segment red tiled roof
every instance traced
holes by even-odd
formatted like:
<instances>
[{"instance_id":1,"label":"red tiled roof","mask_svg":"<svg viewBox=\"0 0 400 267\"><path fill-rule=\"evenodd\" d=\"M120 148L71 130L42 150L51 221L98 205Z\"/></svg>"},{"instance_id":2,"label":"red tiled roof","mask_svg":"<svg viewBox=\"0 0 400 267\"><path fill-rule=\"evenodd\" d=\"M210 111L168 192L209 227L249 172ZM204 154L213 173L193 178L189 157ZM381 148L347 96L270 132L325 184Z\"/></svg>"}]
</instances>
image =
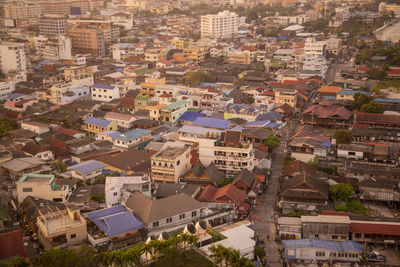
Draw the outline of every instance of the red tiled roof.
<instances>
[{"instance_id":1,"label":"red tiled roof","mask_svg":"<svg viewBox=\"0 0 400 267\"><path fill-rule=\"evenodd\" d=\"M268 152L269 147L268 149L268 147L263 145L259 145L257 148L263 151Z\"/></svg>"},{"instance_id":2,"label":"red tiled roof","mask_svg":"<svg viewBox=\"0 0 400 267\"><path fill-rule=\"evenodd\" d=\"M348 216L348 212L332 211L322 211L322 213L320 214L324 215L339 216Z\"/></svg>"},{"instance_id":3,"label":"red tiled roof","mask_svg":"<svg viewBox=\"0 0 400 267\"><path fill-rule=\"evenodd\" d=\"M371 67L366 66L362 65L363 66L358 66L358 70L361 71L366 72L372 69L371 68Z\"/></svg>"},{"instance_id":4,"label":"red tiled roof","mask_svg":"<svg viewBox=\"0 0 400 267\"><path fill-rule=\"evenodd\" d=\"M245 191L239 189L233 185L229 184L221 188L217 188L211 185L209 185L201 192L197 198L197 200L204 202L223 203L233 203L237 206L240 206L241 204L244 200L245 195Z\"/></svg>"},{"instance_id":5,"label":"red tiled roof","mask_svg":"<svg viewBox=\"0 0 400 267\"><path fill-rule=\"evenodd\" d=\"M172 97L172 95L167 93L164 93L162 94L158 97L163 97L168 98Z\"/></svg>"},{"instance_id":6,"label":"red tiled roof","mask_svg":"<svg viewBox=\"0 0 400 267\"><path fill-rule=\"evenodd\" d=\"M125 97L121 98L121 99L119 107L122 108L134 108L134 97Z\"/></svg>"},{"instance_id":7,"label":"red tiled roof","mask_svg":"<svg viewBox=\"0 0 400 267\"><path fill-rule=\"evenodd\" d=\"M386 71L386 74L389 75L400 75L400 69L390 69Z\"/></svg>"},{"instance_id":8,"label":"red tiled roof","mask_svg":"<svg viewBox=\"0 0 400 267\"><path fill-rule=\"evenodd\" d=\"M369 127L369 125L368 124L356 123L353 125L353 128L366 129L370 128Z\"/></svg>"},{"instance_id":9,"label":"red tiled roof","mask_svg":"<svg viewBox=\"0 0 400 267\"><path fill-rule=\"evenodd\" d=\"M297 172L311 174L309 175L315 176L317 175L317 171L316 168L299 160L297 160L293 162L286 165L283 169L284 176L285 175L289 175Z\"/></svg>"},{"instance_id":10,"label":"red tiled roof","mask_svg":"<svg viewBox=\"0 0 400 267\"><path fill-rule=\"evenodd\" d=\"M272 81L268 83L270 86L278 86L283 85L283 83L274 81Z\"/></svg>"},{"instance_id":11,"label":"red tiled roof","mask_svg":"<svg viewBox=\"0 0 400 267\"><path fill-rule=\"evenodd\" d=\"M62 141L57 139L52 139L51 142L50 147L52 148L61 149L65 149L65 142Z\"/></svg>"},{"instance_id":12,"label":"red tiled roof","mask_svg":"<svg viewBox=\"0 0 400 267\"><path fill-rule=\"evenodd\" d=\"M18 256L21 257L28 258L28 256L23 245L22 234L21 230L17 230L17 231L8 232L6 233L0 234L0 242L2 249L0 249L0 259L7 259Z\"/></svg>"},{"instance_id":13,"label":"red tiled roof","mask_svg":"<svg viewBox=\"0 0 400 267\"><path fill-rule=\"evenodd\" d=\"M313 105L305 110L303 113L304 114L310 113L320 118L329 118L334 116L338 116L343 119L347 120L351 118L352 113L350 111L343 107L334 108L332 107L326 107L319 105Z\"/></svg>"},{"instance_id":14,"label":"red tiled roof","mask_svg":"<svg viewBox=\"0 0 400 267\"><path fill-rule=\"evenodd\" d=\"M354 111L355 119L354 118L354 123L362 123L367 124L371 123L386 124L394 126L395 125L400 125L400 116L398 115L379 114L375 113L367 113L358 111Z\"/></svg>"},{"instance_id":15,"label":"red tiled roof","mask_svg":"<svg viewBox=\"0 0 400 267\"><path fill-rule=\"evenodd\" d=\"M275 96L275 91L265 91L263 94L263 95L270 96Z\"/></svg>"},{"instance_id":16,"label":"red tiled roof","mask_svg":"<svg viewBox=\"0 0 400 267\"><path fill-rule=\"evenodd\" d=\"M58 128L56 131L56 133L63 133L70 136L73 136L77 134L83 134L83 132L77 130L64 128Z\"/></svg>"},{"instance_id":17,"label":"red tiled roof","mask_svg":"<svg viewBox=\"0 0 400 267\"><path fill-rule=\"evenodd\" d=\"M355 233L373 234L392 235L400 236L400 223L395 224L383 222L351 222L350 227L350 232Z\"/></svg>"}]
</instances>

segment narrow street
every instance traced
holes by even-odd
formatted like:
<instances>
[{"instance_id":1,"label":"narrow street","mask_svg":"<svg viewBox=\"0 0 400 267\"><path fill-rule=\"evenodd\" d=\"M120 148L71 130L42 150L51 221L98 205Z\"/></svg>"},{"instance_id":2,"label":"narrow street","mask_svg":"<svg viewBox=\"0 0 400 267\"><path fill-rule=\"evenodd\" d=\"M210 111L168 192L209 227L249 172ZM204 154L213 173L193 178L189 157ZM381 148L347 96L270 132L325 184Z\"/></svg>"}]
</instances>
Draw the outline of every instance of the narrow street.
<instances>
[{"instance_id":1,"label":"narrow street","mask_svg":"<svg viewBox=\"0 0 400 267\"><path fill-rule=\"evenodd\" d=\"M281 174L281 170L284 162L285 152L284 148L291 132L297 127L298 122L297 119L295 123L287 125L282 131L283 138L281 139L280 146L273 152L270 178L268 182L268 190L260 199L258 205L255 206L252 215L253 228L260 239L264 240L265 244L266 260L267 266L276 267L281 267L283 264L279 250L280 245L276 243L275 238L277 238L276 229L277 217L275 214L275 209L280 185L279 185Z\"/></svg>"}]
</instances>

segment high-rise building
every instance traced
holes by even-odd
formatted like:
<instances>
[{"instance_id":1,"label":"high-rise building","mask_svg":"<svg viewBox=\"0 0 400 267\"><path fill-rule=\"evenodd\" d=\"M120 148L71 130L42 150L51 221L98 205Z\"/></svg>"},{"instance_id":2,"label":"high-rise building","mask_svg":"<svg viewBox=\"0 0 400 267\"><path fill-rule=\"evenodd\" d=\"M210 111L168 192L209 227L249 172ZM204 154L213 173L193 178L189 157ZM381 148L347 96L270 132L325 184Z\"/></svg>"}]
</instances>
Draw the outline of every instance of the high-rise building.
<instances>
[{"instance_id":1,"label":"high-rise building","mask_svg":"<svg viewBox=\"0 0 400 267\"><path fill-rule=\"evenodd\" d=\"M318 71L320 71L320 75L323 79L327 70L327 64L325 56L327 51L326 46L326 42L324 41L318 41L313 38L307 38L305 45L304 52L303 70Z\"/></svg>"},{"instance_id":2,"label":"high-rise building","mask_svg":"<svg viewBox=\"0 0 400 267\"><path fill-rule=\"evenodd\" d=\"M71 38L61 35L54 37L50 37L40 36L34 38L35 46L38 56L39 54L42 58L55 60L66 59L72 59L71 50Z\"/></svg>"},{"instance_id":3,"label":"high-rise building","mask_svg":"<svg viewBox=\"0 0 400 267\"><path fill-rule=\"evenodd\" d=\"M23 18L21 19L30 18L37 18L41 13L41 11L40 6L35 3L27 2L26 3L21 1L21 2L13 1L15 2L7 2L3 4L3 10L5 19L6 18L18 19Z\"/></svg>"},{"instance_id":4,"label":"high-rise building","mask_svg":"<svg viewBox=\"0 0 400 267\"><path fill-rule=\"evenodd\" d=\"M41 35L56 35L65 34L65 33L67 29L67 20L66 16L60 15L44 15L39 18L39 30Z\"/></svg>"},{"instance_id":5,"label":"high-rise building","mask_svg":"<svg viewBox=\"0 0 400 267\"><path fill-rule=\"evenodd\" d=\"M118 41L120 30L118 26L114 25L112 21L111 20L89 19L70 19L72 20L68 20L68 27L86 27L97 28L103 30L104 34L104 41L108 44L110 44Z\"/></svg>"},{"instance_id":6,"label":"high-rise building","mask_svg":"<svg viewBox=\"0 0 400 267\"><path fill-rule=\"evenodd\" d=\"M0 72L7 73L13 70L17 70L26 71L27 65L26 60L25 47L23 43L20 43L4 41L0 43Z\"/></svg>"},{"instance_id":7,"label":"high-rise building","mask_svg":"<svg viewBox=\"0 0 400 267\"><path fill-rule=\"evenodd\" d=\"M201 16L201 38L215 38L217 39L222 38L230 38L234 36L237 32L240 21L240 19L236 13L225 10L226 11L220 12L217 14L212 14Z\"/></svg>"},{"instance_id":8,"label":"high-rise building","mask_svg":"<svg viewBox=\"0 0 400 267\"><path fill-rule=\"evenodd\" d=\"M71 37L73 51L76 53L80 53L84 54L87 53L95 55L101 57L105 57L105 44L104 31L96 28L82 27L72 27L67 30L68 35Z\"/></svg>"}]
</instances>

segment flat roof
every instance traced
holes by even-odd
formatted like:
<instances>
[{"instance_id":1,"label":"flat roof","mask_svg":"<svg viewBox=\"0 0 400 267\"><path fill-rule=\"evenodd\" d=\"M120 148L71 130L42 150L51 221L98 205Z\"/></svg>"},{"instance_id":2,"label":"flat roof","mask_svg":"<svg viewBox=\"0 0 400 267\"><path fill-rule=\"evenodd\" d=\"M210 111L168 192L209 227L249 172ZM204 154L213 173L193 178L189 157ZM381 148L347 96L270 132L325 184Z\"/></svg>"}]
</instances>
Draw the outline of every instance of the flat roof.
<instances>
[{"instance_id":1,"label":"flat roof","mask_svg":"<svg viewBox=\"0 0 400 267\"><path fill-rule=\"evenodd\" d=\"M317 216L301 216L302 223L337 223L350 224L350 220L349 216L344 216L324 215L319 215Z\"/></svg>"}]
</instances>

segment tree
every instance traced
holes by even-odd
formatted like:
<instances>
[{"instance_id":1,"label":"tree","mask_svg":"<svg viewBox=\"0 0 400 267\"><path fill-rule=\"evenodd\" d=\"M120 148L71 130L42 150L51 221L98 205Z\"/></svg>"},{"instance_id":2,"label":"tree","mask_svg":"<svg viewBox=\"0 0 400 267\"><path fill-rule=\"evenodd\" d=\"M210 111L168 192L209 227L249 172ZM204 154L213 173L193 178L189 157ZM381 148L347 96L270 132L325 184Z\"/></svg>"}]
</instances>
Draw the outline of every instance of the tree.
<instances>
[{"instance_id":1,"label":"tree","mask_svg":"<svg viewBox=\"0 0 400 267\"><path fill-rule=\"evenodd\" d=\"M4 117L0 117L0 137L4 137L5 136L11 131L15 130L17 127L16 122L12 120L11 121L8 117L2 116Z\"/></svg>"},{"instance_id":2,"label":"tree","mask_svg":"<svg viewBox=\"0 0 400 267\"><path fill-rule=\"evenodd\" d=\"M362 105L360 110L363 112L374 113L383 113L385 110L384 106L375 101L372 101L367 104L364 104Z\"/></svg>"},{"instance_id":3,"label":"tree","mask_svg":"<svg viewBox=\"0 0 400 267\"><path fill-rule=\"evenodd\" d=\"M58 169L60 172L64 172L67 171L67 167L64 162L62 162L59 158L56 163L56 165Z\"/></svg>"},{"instance_id":4,"label":"tree","mask_svg":"<svg viewBox=\"0 0 400 267\"><path fill-rule=\"evenodd\" d=\"M220 244L216 246L212 245L209 249L212 255L210 255L214 260L216 265L219 266L241 267L250 267L255 265L248 259L244 257L240 256L239 250L235 250L231 248L226 248Z\"/></svg>"},{"instance_id":5,"label":"tree","mask_svg":"<svg viewBox=\"0 0 400 267\"><path fill-rule=\"evenodd\" d=\"M369 79L378 80L383 80L386 76L386 72L384 70L377 68L371 68L371 69L367 71L367 76Z\"/></svg>"},{"instance_id":6,"label":"tree","mask_svg":"<svg viewBox=\"0 0 400 267\"><path fill-rule=\"evenodd\" d=\"M263 258L264 258L266 254L264 249L258 246L255 246L255 248L254 252L257 260L258 257L259 260L263 260Z\"/></svg>"},{"instance_id":7,"label":"tree","mask_svg":"<svg viewBox=\"0 0 400 267\"><path fill-rule=\"evenodd\" d=\"M353 186L349 184L342 183L338 183L329 187L329 192L332 199L334 200L346 202L347 201L352 197L354 190Z\"/></svg>"},{"instance_id":8,"label":"tree","mask_svg":"<svg viewBox=\"0 0 400 267\"><path fill-rule=\"evenodd\" d=\"M270 135L272 136L267 137L264 141L264 145L268 147L271 152L275 149L279 147L280 143L280 141L278 137L276 136Z\"/></svg>"},{"instance_id":9,"label":"tree","mask_svg":"<svg viewBox=\"0 0 400 267\"><path fill-rule=\"evenodd\" d=\"M357 93L354 95L354 99L352 103L351 104L352 109L356 110L354 109L360 110L362 105L367 104L373 99L372 97L362 93Z\"/></svg>"},{"instance_id":10,"label":"tree","mask_svg":"<svg viewBox=\"0 0 400 267\"><path fill-rule=\"evenodd\" d=\"M353 138L352 133L350 131L342 130L337 130L336 132L335 130L334 136L333 136L338 144L350 144L352 142Z\"/></svg>"},{"instance_id":11,"label":"tree","mask_svg":"<svg viewBox=\"0 0 400 267\"><path fill-rule=\"evenodd\" d=\"M211 82L211 78L209 74L208 73L201 70L197 70L199 71L189 72L187 83L192 86L198 86L200 83L205 82Z\"/></svg>"}]
</instances>

